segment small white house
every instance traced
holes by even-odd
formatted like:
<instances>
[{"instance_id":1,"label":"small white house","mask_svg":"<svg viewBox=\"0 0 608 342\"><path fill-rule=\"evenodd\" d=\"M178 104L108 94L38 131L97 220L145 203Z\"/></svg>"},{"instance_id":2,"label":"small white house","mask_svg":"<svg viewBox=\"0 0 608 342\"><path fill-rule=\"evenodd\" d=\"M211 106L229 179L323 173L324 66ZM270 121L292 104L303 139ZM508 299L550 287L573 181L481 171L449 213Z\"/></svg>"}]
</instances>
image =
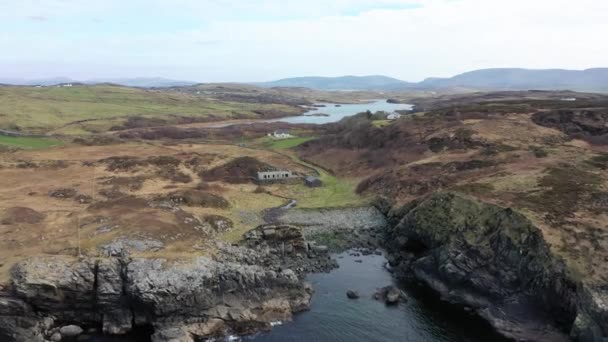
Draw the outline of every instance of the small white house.
<instances>
[{"instance_id":1,"label":"small white house","mask_svg":"<svg viewBox=\"0 0 608 342\"><path fill-rule=\"evenodd\" d=\"M577 100L576 98L572 97L568 97L566 98L562 98L559 100L563 101L568 102L573 102Z\"/></svg>"},{"instance_id":2,"label":"small white house","mask_svg":"<svg viewBox=\"0 0 608 342\"><path fill-rule=\"evenodd\" d=\"M269 136L278 139L284 139L293 137L288 130L284 129L280 129L268 134Z\"/></svg>"},{"instance_id":3,"label":"small white house","mask_svg":"<svg viewBox=\"0 0 608 342\"><path fill-rule=\"evenodd\" d=\"M400 118L401 116L401 114L394 112L387 115L387 120L396 120Z\"/></svg>"}]
</instances>

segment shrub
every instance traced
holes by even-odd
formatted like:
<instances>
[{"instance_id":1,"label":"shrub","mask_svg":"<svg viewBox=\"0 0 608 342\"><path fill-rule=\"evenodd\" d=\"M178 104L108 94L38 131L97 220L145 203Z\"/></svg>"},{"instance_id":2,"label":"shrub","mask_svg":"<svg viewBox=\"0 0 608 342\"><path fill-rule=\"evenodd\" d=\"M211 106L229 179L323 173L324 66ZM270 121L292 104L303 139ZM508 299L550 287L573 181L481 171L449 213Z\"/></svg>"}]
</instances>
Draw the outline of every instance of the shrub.
<instances>
[{"instance_id":1,"label":"shrub","mask_svg":"<svg viewBox=\"0 0 608 342\"><path fill-rule=\"evenodd\" d=\"M540 147L536 146L530 146L529 148L536 158L544 158L548 156L549 154L546 150Z\"/></svg>"}]
</instances>

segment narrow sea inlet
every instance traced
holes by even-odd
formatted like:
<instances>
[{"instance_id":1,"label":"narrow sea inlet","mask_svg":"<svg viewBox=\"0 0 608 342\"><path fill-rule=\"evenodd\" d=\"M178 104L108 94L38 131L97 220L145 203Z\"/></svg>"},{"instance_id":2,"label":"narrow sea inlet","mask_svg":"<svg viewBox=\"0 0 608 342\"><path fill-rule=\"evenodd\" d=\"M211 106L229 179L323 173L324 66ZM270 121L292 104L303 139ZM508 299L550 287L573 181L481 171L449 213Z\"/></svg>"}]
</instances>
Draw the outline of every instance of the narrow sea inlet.
<instances>
[{"instance_id":1,"label":"narrow sea inlet","mask_svg":"<svg viewBox=\"0 0 608 342\"><path fill-rule=\"evenodd\" d=\"M329 273L311 274L308 279L315 289L310 311L295 315L294 320L274 327L271 332L243 338L242 341L271 342L293 341L298 342L324 342L337 341L348 342L431 341L460 342L502 341L504 340L490 329L486 323L478 318L448 304L440 302L434 294L416 286L402 287L408 295L408 301L395 306L388 306L382 301L373 300L373 295L379 288L396 284L392 276L385 268L386 258L377 255L361 256L353 256L351 251L335 255L340 267ZM345 293L349 290L356 290L361 296L357 299L348 299Z\"/></svg>"}]
</instances>

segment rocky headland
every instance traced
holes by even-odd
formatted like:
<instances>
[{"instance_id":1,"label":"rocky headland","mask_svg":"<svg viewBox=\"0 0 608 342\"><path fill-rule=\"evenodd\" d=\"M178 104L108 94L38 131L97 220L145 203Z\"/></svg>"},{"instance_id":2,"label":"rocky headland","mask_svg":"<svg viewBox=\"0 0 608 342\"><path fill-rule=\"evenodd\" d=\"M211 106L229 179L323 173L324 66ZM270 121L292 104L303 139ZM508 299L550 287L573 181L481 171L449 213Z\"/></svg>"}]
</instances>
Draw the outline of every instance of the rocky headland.
<instances>
[{"instance_id":1,"label":"rocky headland","mask_svg":"<svg viewBox=\"0 0 608 342\"><path fill-rule=\"evenodd\" d=\"M313 288L302 280L309 272L325 272L337 267L336 261L329 256L329 247L306 237L302 226L280 223L262 225L245 234L243 246L215 242L212 255L195 257L189 260L168 260L156 258L131 258L125 248L111 257L93 257L74 258L51 256L32 257L16 264L11 270L12 282L0 291L0 337L9 341L54 341L87 340L90 336L99 334L118 335L140 332L151 334L151 341L193 341L232 334L243 335L270 329L273 322L290 320L293 313L308 310ZM344 209L349 213L361 211L356 219L370 222L384 217L374 208L360 209ZM335 228L335 220L326 220L328 230ZM316 220L316 229L323 229L323 222Z\"/></svg>"},{"instance_id":2,"label":"rocky headland","mask_svg":"<svg viewBox=\"0 0 608 342\"><path fill-rule=\"evenodd\" d=\"M552 254L540 231L525 216L508 208L482 203L454 193L438 193L402 206L392 207L386 203L379 205L387 215L389 223L386 239L390 265L400 278L420 281L434 290L447 302L468 307L485 319L500 333L515 340L536 341L566 341L570 339L581 341L605 341L608 334L608 292L606 288L589 285L576 279L567 269L561 259Z\"/></svg>"}]
</instances>

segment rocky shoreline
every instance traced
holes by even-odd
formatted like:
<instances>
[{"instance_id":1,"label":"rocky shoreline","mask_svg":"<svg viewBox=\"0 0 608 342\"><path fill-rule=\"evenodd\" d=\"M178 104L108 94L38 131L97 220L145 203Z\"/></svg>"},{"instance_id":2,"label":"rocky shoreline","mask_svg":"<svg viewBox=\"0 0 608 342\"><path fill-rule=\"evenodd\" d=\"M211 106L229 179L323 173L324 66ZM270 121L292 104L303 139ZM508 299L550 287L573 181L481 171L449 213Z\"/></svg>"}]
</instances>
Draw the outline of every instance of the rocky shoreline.
<instances>
[{"instance_id":1,"label":"rocky shoreline","mask_svg":"<svg viewBox=\"0 0 608 342\"><path fill-rule=\"evenodd\" d=\"M194 337L220 336L233 331L241 334L260 329L268 329L271 322L288 319L292 313L307 309L312 289L301 281L293 270L274 270L262 266L216 261L206 257L199 257L189 262L170 262L160 259L124 259L120 258L69 260L55 256L25 260L13 268L13 285L0 299L1 331L10 331L9 338L16 341L57 341L81 334L66 335L62 329L67 326L76 326L83 331L116 335L129 333L136 328L152 327L154 331L152 341L194 341Z\"/></svg>"},{"instance_id":2,"label":"rocky shoreline","mask_svg":"<svg viewBox=\"0 0 608 342\"><path fill-rule=\"evenodd\" d=\"M152 341L194 341L230 334L246 334L269 329L272 322L289 320L293 313L308 309L313 289L302 280L308 273L329 271L338 266L328 253L355 247L364 252L374 253L380 245L387 249L390 272L400 279L422 283L435 291L447 302L459 305L485 319L502 335L516 340L537 341L592 341L605 342L608 330L608 290L604 287L592 286L573 279L562 262L551 253L539 230L522 215L512 210L478 202L453 193L439 193L398 208L387 201L378 201L376 207L314 210L292 209L277 215L272 223L260 226L247 233L241 246L216 243L214 255L179 261L122 257L73 259L58 257L42 257L25 260L14 267L12 285L0 291L0 341L69 341L99 333L119 335L142 329L153 332Z\"/></svg>"},{"instance_id":3,"label":"rocky shoreline","mask_svg":"<svg viewBox=\"0 0 608 342\"><path fill-rule=\"evenodd\" d=\"M292 314L308 309L313 289L302 280L308 272L328 272L337 266L327 247L305 239L300 227L284 224L268 224L256 228L246 234L244 247L215 242L214 256L201 256L188 260L171 261L162 259L131 258L127 255L103 258L76 258L52 256L30 258L15 265L12 270L12 283L0 293L0 341L84 341L96 334L123 335L136 331L150 331L152 342L169 341L189 342L231 334L244 335L271 328L273 322L291 320Z\"/></svg>"}]
</instances>

